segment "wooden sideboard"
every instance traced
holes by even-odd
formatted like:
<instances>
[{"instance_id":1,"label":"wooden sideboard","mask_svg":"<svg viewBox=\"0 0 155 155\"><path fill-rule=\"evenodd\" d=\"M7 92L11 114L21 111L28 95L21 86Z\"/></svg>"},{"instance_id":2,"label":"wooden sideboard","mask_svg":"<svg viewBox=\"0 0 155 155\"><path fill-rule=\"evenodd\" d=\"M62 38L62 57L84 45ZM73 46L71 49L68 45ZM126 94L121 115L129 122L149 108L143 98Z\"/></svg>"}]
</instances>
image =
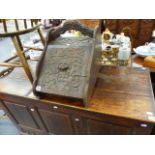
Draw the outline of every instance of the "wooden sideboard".
<instances>
[{"instance_id":1,"label":"wooden sideboard","mask_svg":"<svg viewBox=\"0 0 155 155\"><path fill-rule=\"evenodd\" d=\"M47 98L49 97L39 99L34 96L32 92L30 83L23 76L16 74L16 70L6 77L0 80L0 104L10 118L20 130L32 134L55 134L66 135L75 134L82 135L80 134L97 135L113 135L144 134L150 134L155 123L155 110L154 99L150 79L149 70L135 69L123 67L118 68L112 67L103 67L98 75L98 79L94 91L92 98L88 106L84 107L77 101L73 101L65 99Z\"/></svg>"},{"instance_id":2,"label":"wooden sideboard","mask_svg":"<svg viewBox=\"0 0 155 155\"><path fill-rule=\"evenodd\" d=\"M152 33L152 32L155 28L155 20L153 19L118 19L120 20L115 19L114 21L114 19L108 20L110 19L106 20L106 26L109 27L110 30L115 33L120 33L123 28L125 27L129 27L131 29L131 33L133 41L133 47L137 47L137 46L145 44L147 42L151 41Z\"/></svg>"},{"instance_id":3,"label":"wooden sideboard","mask_svg":"<svg viewBox=\"0 0 155 155\"><path fill-rule=\"evenodd\" d=\"M155 28L155 20L153 19L105 19L105 27L107 27L111 30L110 31L116 34L120 33L124 27L129 27L131 31L132 41L133 47L137 47L137 46L145 44L147 42L151 41L152 33L152 32ZM85 19L81 20L80 21L80 22L92 28L93 28L98 25L99 25L100 21L99 19Z\"/></svg>"},{"instance_id":4,"label":"wooden sideboard","mask_svg":"<svg viewBox=\"0 0 155 155\"><path fill-rule=\"evenodd\" d=\"M148 68L150 71L151 80L153 88L154 95L155 97L155 68L151 67L146 67L144 64L144 58L137 55L137 54L133 54L135 55L132 55L132 66L135 67L144 68ZM155 134L155 129L154 132Z\"/></svg>"}]
</instances>

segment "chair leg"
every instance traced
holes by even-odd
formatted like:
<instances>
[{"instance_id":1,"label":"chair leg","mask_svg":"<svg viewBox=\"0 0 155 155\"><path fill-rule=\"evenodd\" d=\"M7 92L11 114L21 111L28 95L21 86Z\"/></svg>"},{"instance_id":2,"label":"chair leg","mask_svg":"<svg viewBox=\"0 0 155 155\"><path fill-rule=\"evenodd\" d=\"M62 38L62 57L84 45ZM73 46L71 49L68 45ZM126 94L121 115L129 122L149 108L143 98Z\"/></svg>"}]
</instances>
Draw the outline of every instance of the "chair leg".
<instances>
[{"instance_id":1,"label":"chair leg","mask_svg":"<svg viewBox=\"0 0 155 155\"><path fill-rule=\"evenodd\" d=\"M19 46L22 51L24 50L19 36L16 36L18 43Z\"/></svg>"},{"instance_id":2,"label":"chair leg","mask_svg":"<svg viewBox=\"0 0 155 155\"><path fill-rule=\"evenodd\" d=\"M42 44L45 45L45 40L43 35L40 29L40 28L37 30L41 40Z\"/></svg>"},{"instance_id":3,"label":"chair leg","mask_svg":"<svg viewBox=\"0 0 155 155\"><path fill-rule=\"evenodd\" d=\"M13 38L12 36L12 40L17 53L17 55L18 55L23 66L25 72L31 83L33 83L33 79L32 74L30 70L29 66L26 60L25 56L22 51L19 42L18 44L18 39L15 35Z\"/></svg>"}]
</instances>

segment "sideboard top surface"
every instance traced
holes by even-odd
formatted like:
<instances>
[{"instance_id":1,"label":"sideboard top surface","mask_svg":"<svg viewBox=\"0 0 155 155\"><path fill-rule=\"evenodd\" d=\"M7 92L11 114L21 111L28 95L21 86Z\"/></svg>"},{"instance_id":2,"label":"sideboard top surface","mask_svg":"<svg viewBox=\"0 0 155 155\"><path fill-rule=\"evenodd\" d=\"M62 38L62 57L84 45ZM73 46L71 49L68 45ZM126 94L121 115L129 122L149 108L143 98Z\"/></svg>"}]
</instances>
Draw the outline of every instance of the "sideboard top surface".
<instances>
[{"instance_id":1,"label":"sideboard top surface","mask_svg":"<svg viewBox=\"0 0 155 155\"><path fill-rule=\"evenodd\" d=\"M130 68L122 67L118 68L112 67L102 67L100 72L98 76L97 82L90 102L87 107L78 106L78 101L70 101L66 99L54 99L52 100L42 99L43 102L48 103L54 103L58 104L88 111L92 111L98 113L116 116L138 120L148 122L155 123L155 109L154 98L152 90L152 86L151 84L149 70L143 70L139 68ZM0 98L5 100L9 100L9 96L28 98L36 101L38 100L33 94L31 85L24 75L24 72L15 70L12 73L4 78L0 79Z\"/></svg>"}]
</instances>

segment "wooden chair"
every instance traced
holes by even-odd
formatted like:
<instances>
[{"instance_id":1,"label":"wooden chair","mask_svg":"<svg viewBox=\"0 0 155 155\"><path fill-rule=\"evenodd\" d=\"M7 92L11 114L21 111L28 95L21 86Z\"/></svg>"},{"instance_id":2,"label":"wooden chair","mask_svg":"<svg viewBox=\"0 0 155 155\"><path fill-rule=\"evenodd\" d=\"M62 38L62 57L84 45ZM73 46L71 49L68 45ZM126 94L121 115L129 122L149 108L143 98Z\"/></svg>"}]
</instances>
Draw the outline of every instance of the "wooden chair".
<instances>
[{"instance_id":1,"label":"wooden chair","mask_svg":"<svg viewBox=\"0 0 155 155\"><path fill-rule=\"evenodd\" d=\"M24 26L24 27L21 31L19 23L19 20L15 19L13 20L14 22L15 27L15 31L8 31L8 21L10 20L2 19L1 18L2 25L5 31L0 33L0 38L3 38L10 37L12 41L16 51L16 56L11 57L0 64L0 66L2 66L9 67L0 74L6 74L4 73L16 67L23 67L24 70L27 76L31 83L33 82L32 72L31 74L31 72L25 56L25 52L26 52L31 49L34 50L44 50L42 49L36 48L22 45L22 43L19 36L22 35L35 31L37 31L40 37L40 39L43 45L45 44L44 38L40 29L40 24L38 24L38 20L34 19L26 20L27 19L20 20L20 22L22 21ZM11 62L16 58L19 57L19 61L20 61L17 65L17 62ZM26 48L26 50L23 49Z\"/></svg>"}]
</instances>

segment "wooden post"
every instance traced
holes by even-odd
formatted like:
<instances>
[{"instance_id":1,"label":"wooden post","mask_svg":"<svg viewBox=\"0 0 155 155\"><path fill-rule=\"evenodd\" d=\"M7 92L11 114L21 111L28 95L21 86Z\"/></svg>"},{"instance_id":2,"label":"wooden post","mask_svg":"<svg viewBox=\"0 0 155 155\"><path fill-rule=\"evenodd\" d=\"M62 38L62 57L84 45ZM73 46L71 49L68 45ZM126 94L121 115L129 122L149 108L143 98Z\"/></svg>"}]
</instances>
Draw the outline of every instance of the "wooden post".
<instances>
[{"instance_id":1,"label":"wooden post","mask_svg":"<svg viewBox=\"0 0 155 155\"><path fill-rule=\"evenodd\" d=\"M19 28L18 21L17 19L14 19L15 24L17 32L18 30L19 32Z\"/></svg>"},{"instance_id":2,"label":"wooden post","mask_svg":"<svg viewBox=\"0 0 155 155\"><path fill-rule=\"evenodd\" d=\"M7 28L6 21L5 19L2 19L4 30L6 32L7 32Z\"/></svg>"},{"instance_id":3,"label":"wooden post","mask_svg":"<svg viewBox=\"0 0 155 155\"><path fill-rule=\"evenodd\" d=\"M27 23L25 18L24 20L24 26L26 30L27 28Z\"/></svg>"}]
</instances>

